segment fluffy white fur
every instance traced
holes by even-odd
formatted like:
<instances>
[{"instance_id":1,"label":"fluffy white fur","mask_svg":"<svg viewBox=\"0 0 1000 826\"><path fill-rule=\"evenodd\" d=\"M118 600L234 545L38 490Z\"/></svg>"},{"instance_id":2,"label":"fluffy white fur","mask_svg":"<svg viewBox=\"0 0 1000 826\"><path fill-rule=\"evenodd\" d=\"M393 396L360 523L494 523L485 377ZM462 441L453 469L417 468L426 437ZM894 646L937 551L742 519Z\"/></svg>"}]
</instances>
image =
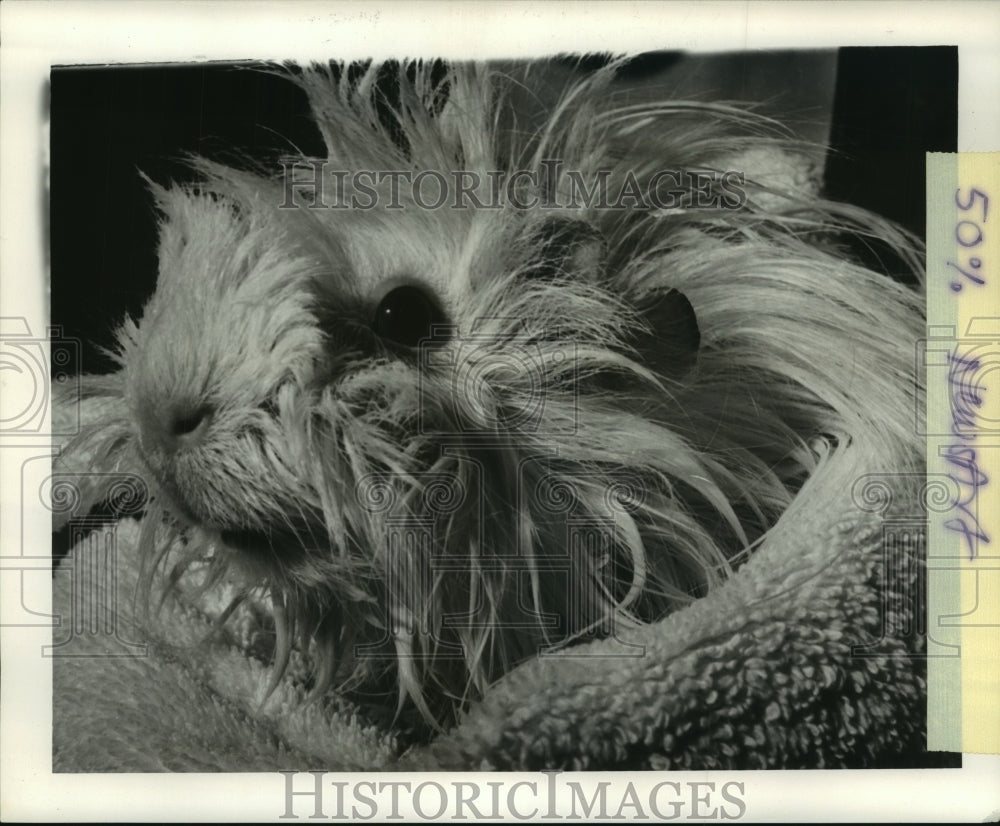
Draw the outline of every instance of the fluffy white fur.
<instances>
[{"instance_id":1,"label":"fluffy white fur","mask_svg":"<svg viewBox=\"0 0 1000 826\"><path fill-rule=\"evenodd\" d=\"M918 268L905 238L876 217L819 199L811 187L770 173L800 167L809 154L771 123L732 107L631 99L616 94L613 66L568 86L542 123L519 122L516 100L533 81L474 64L439 70L413 63L365 70L312 69L292 76L307 91L333 170L535 169L552 157L588 178L609 169L611 192L630 172L641 182L660 169L735 169L746 174L749 201L739 210L568 210L561 217L584 222L607 247L604 256L553 261L555 276L537 278L546 223L559 211L420 209L401 191L404 210L365 210L277 209L284 196L280 178L195 160L204 180L196 186L152 187L162 216L158 288L140 318L120 330L119 373L85 380L85 394L107 397L110 415L68 448L96 453L100 467L141 469L153 490L143 541L149 570L171 564L175 580L192 559L210 558L218 576L233 576L274 600L278 680L294 639L313 650L316 693L337 686L372 704L415 708L433 725L447 724L464 701L543 647L658 619L726 579L775 523L831 446L854 441L870 459L866 472L921 470L921 443L911 424L918 397L911 352L922 324L920 294L851 262L836 246L840 233L861 232L889 241ZM457 329L430 366L377 340L368 323L383 294L401 279L424 284ZM686 296L697 318L700 342L694 369L677 371L669 345L670 321L645 310L673 288ZM579 554L566 546L570 530L587 522L615 528L602 548ZM398 524L424 526L432 543L386 550ZM197 440L170 437L171 421L207 413ZM398 72L399 100L377 103L386 73ZM272 549L231 539L270 534ZM388 633L392 644L362 657L357 646L376 646Z\"/></svg>"}]
</instances>

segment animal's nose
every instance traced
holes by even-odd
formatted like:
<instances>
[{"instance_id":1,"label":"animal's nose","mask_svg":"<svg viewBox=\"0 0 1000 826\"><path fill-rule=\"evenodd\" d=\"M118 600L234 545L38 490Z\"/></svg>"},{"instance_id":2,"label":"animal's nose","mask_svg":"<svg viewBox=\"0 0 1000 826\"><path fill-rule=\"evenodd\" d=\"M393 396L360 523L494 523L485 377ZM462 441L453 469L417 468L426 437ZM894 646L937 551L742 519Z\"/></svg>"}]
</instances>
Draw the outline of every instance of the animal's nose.
<instances>
[{"instance_id":1,"label":"animal's nose","mask_svg":"<svg viewBox=\"0 0 1000 826\"><path fill-rule=\"evenodd\" d=\"M164 403L161 407L146 406L140 413L143 439L144 443L151 449L154 445L160 450L170 453L199 444L204 438L214 414L212 407L206 404L187 402Z\"/></svg>"},{"instance_id":2,"label":"animal's nose","mask_svg":"<svg viewBox=\"0 0 1000 826\"><path fill-rule=\"evenodd\" d=\"M167 425L170 435L179 441L190 442L198 440L204 432L212 416L211 408L205 405L197 406L183 406L175 408L170 412Z\"/></svg>"}]
</instances>

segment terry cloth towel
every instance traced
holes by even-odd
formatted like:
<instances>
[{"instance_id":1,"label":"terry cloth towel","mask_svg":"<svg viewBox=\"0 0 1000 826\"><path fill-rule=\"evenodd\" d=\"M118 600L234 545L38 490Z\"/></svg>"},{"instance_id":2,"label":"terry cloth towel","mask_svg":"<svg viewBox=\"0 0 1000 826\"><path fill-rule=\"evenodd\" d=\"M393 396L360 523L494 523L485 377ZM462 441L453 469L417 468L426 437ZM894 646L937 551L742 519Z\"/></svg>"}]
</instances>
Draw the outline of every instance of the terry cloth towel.
<instances>
[{"instance_id":1,"label":"terry cloth towel","mask_svg":"<svg viewBox=\"0 0 1000 826\"><path fill-rule=\"evenodd\" d=\"M909 634L920 601L913 597L923 554L922 507L913 480L858 476L856 450L846 446L827 459L755 554L729 581L704 598L657 623L527 662L496 683L452 731L402 753L395 732L366 722L337 696L306 704L299 661L265 702L269 669L258 653L268 629L266 611L243 607L222 626L215 622L229 600L224 588L203 594L183 587L144 622L133 606L141 513L95 530L80 522L69 523L79 540L54 574L54 610L65 619L54 659L54 771L466 770L819 768L912 765L912 755L924 751L925 699L919 636ZM887 511L907 519L882 520Z\"/></svg>"}]
</instances>

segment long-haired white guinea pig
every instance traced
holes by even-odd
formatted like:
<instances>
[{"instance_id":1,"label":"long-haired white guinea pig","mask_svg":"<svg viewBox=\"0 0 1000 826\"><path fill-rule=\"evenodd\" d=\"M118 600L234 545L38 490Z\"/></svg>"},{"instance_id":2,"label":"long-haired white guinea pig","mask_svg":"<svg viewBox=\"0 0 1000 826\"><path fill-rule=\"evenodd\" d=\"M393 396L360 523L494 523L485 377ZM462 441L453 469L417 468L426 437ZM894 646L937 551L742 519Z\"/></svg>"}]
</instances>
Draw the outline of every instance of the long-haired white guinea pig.
<instances>
[{"instance_id":1,"label":"long-haired white guinea pig","mask_svg":"<svg viewBox=\"0 0 1000 826\"><path fill-rule=\"evenodd\" d=\"M655 621L702 596L738 569L830 452L854 444L872 471L919 471L922 451L911 424L916 396L910 353L922 323L919 293L851 261L837 243L847 231L879 236L910 257L906 239L876 217L818 197L812 156L771 122L730 106L631 98L616 91L614 65L569 82L541 118L519 106L532 77L481 65L404 62L288 71L306 91L328 155L248 171L196 159L197 185L149 184L161 216L158 285L140 318L125 320L118 337L118 373L84 379L84 395L105 397L109 413L70 444L102 467L139 469L151 489L142 544L147 572L200 560L274 604L276 680L296 644L310 655L314 693L337 689L440 726L508 670L539 653Z\"/></svg>"}]
</instances>

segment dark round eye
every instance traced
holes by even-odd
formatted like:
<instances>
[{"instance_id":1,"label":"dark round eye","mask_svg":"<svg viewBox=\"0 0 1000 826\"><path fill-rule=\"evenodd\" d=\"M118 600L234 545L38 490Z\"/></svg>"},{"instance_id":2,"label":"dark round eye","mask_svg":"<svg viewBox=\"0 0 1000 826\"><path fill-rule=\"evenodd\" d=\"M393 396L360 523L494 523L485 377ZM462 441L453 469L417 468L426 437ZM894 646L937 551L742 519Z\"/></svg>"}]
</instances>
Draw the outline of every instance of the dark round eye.
<instances>
[{"instance_id":1,"label":"dark round eye","mask_svg":"<svg viewBox=\"0 0 1000 826\"><path fill-rule=\"evenodd\" d=\"M414 349L423 340L434 337L434 326L446 324L446 319L438 304L423 290L413 285L404 285L394 289L385 295L377 308L373 325L375 332L382 338Z\"/></svg>"}]
</instances>

